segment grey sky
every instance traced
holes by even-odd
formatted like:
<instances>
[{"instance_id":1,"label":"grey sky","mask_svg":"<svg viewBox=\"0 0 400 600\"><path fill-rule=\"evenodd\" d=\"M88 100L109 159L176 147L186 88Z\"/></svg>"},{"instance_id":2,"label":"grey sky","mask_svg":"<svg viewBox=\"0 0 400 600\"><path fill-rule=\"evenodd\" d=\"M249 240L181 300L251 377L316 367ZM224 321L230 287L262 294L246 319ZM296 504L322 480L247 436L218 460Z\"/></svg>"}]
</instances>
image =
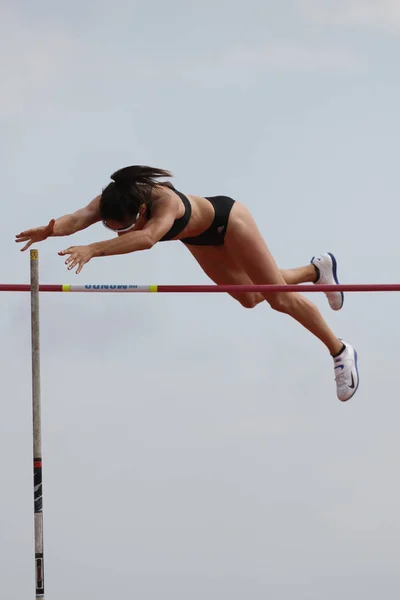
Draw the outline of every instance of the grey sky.
<instances>
[{"instance_id":1,"label":"grey sky","mask_svg":"<svg viewBox=\"0 0 400 600\"><path fill-rule=\"evenodd\" d=\"M398 296L394 294L347 294L343 311L333 314L322 294L311 295L339 336L354 344L359 354L361 382L357 396L344 406L336 400L331 360L323 346L295 322L262 306L247 312L226 295L55 295L41 295L45 559L47 597L59 600L120 597L147 600L229 600L395 599L399 598L399 404ZM101 190L114 170L127 164L150 164L174 171L176 187L187 193L232 195L248 204L280 267L305 265L315 253L335 252L342 282L393 282L399 279L398 204L400 3L396 0L320 0L165 2L4 2L0 3L0 110L3 217L0 223L1 282L28 282L29 256L20 254L13 234L82 206ZM4 409L0 425L2 488L0 507L1 600L34 598L29 295L1 294L1 352ZM198 283L209 282L180 242L159 245L150 252L91 261L79 277L67 271L57 251L70 245L108 238L110 233L99 225L70 239L52 239L39 247L41 281L48 283Z\"/></svg>"}]
</instances>

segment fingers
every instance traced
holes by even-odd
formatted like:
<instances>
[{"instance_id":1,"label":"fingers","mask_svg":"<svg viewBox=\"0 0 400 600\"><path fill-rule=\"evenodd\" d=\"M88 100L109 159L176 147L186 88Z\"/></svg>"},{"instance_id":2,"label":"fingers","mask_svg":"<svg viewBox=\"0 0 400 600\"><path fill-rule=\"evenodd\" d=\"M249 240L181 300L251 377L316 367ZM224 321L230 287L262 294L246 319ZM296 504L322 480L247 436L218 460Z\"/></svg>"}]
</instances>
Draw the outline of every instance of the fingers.
<instances>
[{"instance_id":1,"label":"fingers","mask_svg":"<svg viewBox=\"0 0 400 600\"><path fill-rule=\"evenodd\" d=\"M65 261L65 264L69 266L69 269L73 268L78 261L80 260L79 255L75 254L70 255Z\"/></svg>"},{"instance_id":2,"label":"fingers","mask_svg":"<svg viewBox=\"0 0 400 600\"><path fill-rule=\"evenodd\" d=\"M41 235L43 234L43 228L31 228L33 229L26 230L21 232L15 236L17 239L22 238L30 238L34 236Z\"/></svg>"},{"instance_id":3,"label":"fingers","mask_svg":"<svg viewBox=\"0 0 400 600\"><path fill-rule=\"evenodd\" d=\"M73 269L77 266L76 274L79 274L87 260L81 257L77 256L75 257L70 257L66 262L67 265L68 263L68 270L72 270Z\"/></svg>"},{"instance_id":4,"label":"fingers","mask_svg":"<svg viewBox=\"0 0 400 600\"><path fill-rule=\"evenodd\" d=\"M30 230L17 234L16 237L15 242L19 243L28 242L25 247L20 250L24 251L28 248L33 244L44 240L46 236L41 232L40 234L37 230Z\"/></svg>"},{"instance_id":5,"label":"fingers","mask_svg":"<svg viewBox=\"0 0 400 600\"><path fill-rule=\"evenodd\" d=\"M80 265L81 261L79 257L70 257L66 262L66 263L68 266L68 270L72 270L76 265Z\"/></svg>"},{"instance_id":6,"label":"fingers","mask_svg":"<svg viewBox=\"0 0 400 600\"><path fill-rule=\"evenodd\" d=\"M30 237L34 230L30 229L32 230L28 230L18 233L20 234L16 234L16 238L26 237Z\"/></svg>"},{"instance_id":7,"label":"fingers","mask_svg":"<svg viewBox=\"0 0 400 600\"><path fill-rule=\"evenodd\" d=\"M23 237L20 239L19 239L14 240L18 243L29 242L21 249L21 253L22 252L28 249L34 242L38 241L31 238L31 236L25 236L27 237Z\"/></svg>"},{"instance_id":8,"label":"fingers","mask_svg":"<svg viewBox=\"0 0 400 600\"><path fill-rule=\"evenodd\" d=\"M63 256L68 254L71 255L66 258L65 263L67 265L71 265L71 263L77 259L78 259L78 255L79 256L77 252L75 252L73 247L71 247L67 249L59 252L58 255ZM68 267L72 269L72 266Z\"/></svg>"},{"instance_id":9,"label":"fingers","mask_svg":"<svg viewBox=\"0 0 400 600\"><path fill-rule=\"evenodd\" d=\"M34 242L35 241L31 240L21 249L21 253L22 252L28 249ZM24 239L23 241L25 241Z\"/></svg>"},{"instance_id":10,"label":"fingers","mask_svg":"<svg viewBox=\"0 0 400 600\"><path fill-rule=\"evenodd\" d=\"M82 256L78 249L75 249L75 247L69 247L69 248L58 253L60 256L71 255L66 258L65 263L68 266L68 270L71 270L78 266L76 274L80 273L84 265L88 260Z\"/></svg>"},{"instance_id":11,"label":"fingers","mask_svg":"<svg viewBox=\"0 0 400 600\"><path fill-rule=\"evenodd\" d=\"M35 236L30 235L26 235L18 234L20 235L16 236L15 242L18 243L22 243L31 240L33 241L34 237ZM40 241L38 240L37 240L35 241Z\"/></svg>"},{"instance_id":12,"label":"fingers","mask_svg":"<svg viewBox=\"0 0 400 600\"><path fill-rule=\"evenodd\" d=\"M18 242L25 242L31 239L33 242L44 241L47 237L52 236L54 231L55 219L51 219L48 225L44 227L33 228L28 230L23 231L17 234L15 241Z\"/></svg>"}]
</instances>

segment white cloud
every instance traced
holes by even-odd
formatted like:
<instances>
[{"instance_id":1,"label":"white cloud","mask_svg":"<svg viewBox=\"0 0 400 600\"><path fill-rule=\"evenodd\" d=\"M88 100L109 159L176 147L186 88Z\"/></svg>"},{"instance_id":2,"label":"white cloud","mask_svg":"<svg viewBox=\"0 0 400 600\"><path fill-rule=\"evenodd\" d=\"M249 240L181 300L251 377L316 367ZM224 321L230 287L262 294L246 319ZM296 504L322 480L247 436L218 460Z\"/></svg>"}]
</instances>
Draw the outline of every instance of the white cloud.
<instances>
[{"instance_id":1,"label":"white cloud","mask_svg":"<svg viewBox=\"0 0 400 600\"><path fill-rule=\"evenodd\" d=\"M313 21L322 22L330 24L364 26L395 31L400 31L400 4L399 0L330 0L323 2L320 0L299 0L299 5L302 13Z\"/></svg>"}]
</instances>

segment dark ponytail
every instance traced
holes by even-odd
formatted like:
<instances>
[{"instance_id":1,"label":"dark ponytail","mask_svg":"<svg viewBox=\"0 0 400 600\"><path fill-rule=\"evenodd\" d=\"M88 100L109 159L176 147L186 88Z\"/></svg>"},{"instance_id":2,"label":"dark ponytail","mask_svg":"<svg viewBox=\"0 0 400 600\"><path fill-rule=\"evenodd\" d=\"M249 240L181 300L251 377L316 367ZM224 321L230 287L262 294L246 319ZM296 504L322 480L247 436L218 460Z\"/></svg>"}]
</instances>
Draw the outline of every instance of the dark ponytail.
<instances>
[{"instance_id":1,"label":"dark ponytail","mask_svg":"<svg viewBox=\"0 0 400 600\"><path fill-rule=\"evenodd\" d=\"M172 177L172 174L168 171L147 166L136 165L122 168L112 174L110 178L114 181L108 185L102 192L100 203L100 212L103 220L111 219L122 222L127 219L134 218L138 212L140 207L143 203L150 207L152 200L152 188L156 185L164 185L174 188L169 182L158 182L157 179L163 177Z\"/></svg>"},{"instance_id":2,"label":"dark ponytail","mask_svg":"<svg viewBox=\"0 0 400 600\"><path fill-rule=\"evenodd\" d=\"M120 169L111 175L111 179L117 184L132 183L148 185L155 185L158 183L154 180L161 177L172 177L172 174L168 171L161 169L145 166L136 165L138 166L130 166Z\"/></svg>"}]
</instances>

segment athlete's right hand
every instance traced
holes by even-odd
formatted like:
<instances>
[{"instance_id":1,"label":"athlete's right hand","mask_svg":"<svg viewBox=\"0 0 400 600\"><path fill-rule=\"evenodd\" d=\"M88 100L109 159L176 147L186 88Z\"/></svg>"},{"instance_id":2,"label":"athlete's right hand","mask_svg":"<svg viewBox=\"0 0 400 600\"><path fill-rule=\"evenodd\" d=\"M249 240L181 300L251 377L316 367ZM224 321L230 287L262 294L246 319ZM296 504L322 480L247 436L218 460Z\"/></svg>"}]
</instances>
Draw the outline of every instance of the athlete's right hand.
<instances>
[{"instance_id":1,"label":"athlete's right hand","mask_svg":"<svg viewBox=\"0 0 400 600\"><path fill-rule=\"evenodd\" d=\"M27 242L21 251L25 251L33 244L45 240L53 234L55 219L52 219L48 225L39 227L24 231L16 235L16 243Z\"/></svg>"}]
</instances>

